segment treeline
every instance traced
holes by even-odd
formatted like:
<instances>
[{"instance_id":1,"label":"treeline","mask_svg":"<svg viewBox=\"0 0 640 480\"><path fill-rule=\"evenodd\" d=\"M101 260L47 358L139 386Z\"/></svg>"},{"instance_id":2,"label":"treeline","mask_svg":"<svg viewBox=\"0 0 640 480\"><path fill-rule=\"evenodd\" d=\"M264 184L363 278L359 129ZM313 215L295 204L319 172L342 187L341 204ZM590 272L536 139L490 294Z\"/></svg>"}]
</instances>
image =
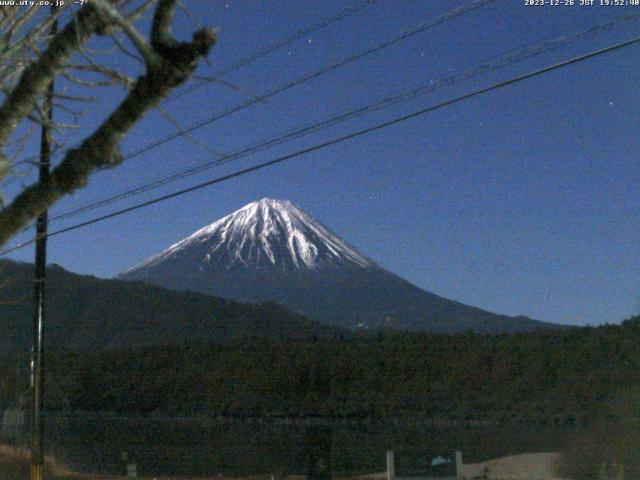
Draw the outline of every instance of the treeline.
<instances>
[{"instance_id":1,"label":"treeline","mask_svg":"<svg viewBox=\"0 0 640 480\"><path fill-rule=\"evenodd\" d=\"M409 334L382 332L369 338L314 338L306 340L277 340L250 338L224 345L187 344L96 353L52 354L46 359L50 381L47 408L135 413L193 414L242 418L257 417L330 417L362 420L377 417L422 418L431 421L490 422L500 424L587 425L596 418L616 422L622 418L606 406L640 384L640 317L615 326L484 336L470 333L457 335ZM7 404L17 390L14 360L6 358L0 364L2 396Z\"/></svg>"}]
</instances>

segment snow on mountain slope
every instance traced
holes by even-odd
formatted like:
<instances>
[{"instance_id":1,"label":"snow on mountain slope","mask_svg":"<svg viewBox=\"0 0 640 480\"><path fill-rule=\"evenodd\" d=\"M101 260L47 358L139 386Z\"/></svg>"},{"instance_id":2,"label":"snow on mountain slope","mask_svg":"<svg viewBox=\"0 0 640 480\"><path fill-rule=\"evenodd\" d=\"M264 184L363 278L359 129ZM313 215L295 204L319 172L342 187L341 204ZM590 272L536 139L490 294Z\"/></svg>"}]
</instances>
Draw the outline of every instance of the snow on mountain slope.
<instances>
[{"instance_id":1,"label":"snow on mountain slope","mask_svg":"<svg viewBox=\"0 0 640 480\"><path fill-rule=\"evenodd\" d=\"M284 271L295 269L300 270L309 270L326 266L347 265L362 267L372 267L374 263L305 212L290 202L265 198L259 201L251 203L231 214L199 230L157 255L135 266L123 274L127 275L141 269L150 268L178 257L185 252L197 256L200 263L198 269L202 271L211 269L230 270L241 268L251 269L274 268Z\"/></svg>"},{"instance_id":2,"label":"snow on mountain slope","mask_svg":"<svg viewBox=\"0 0 640 480\"><path fill-rule=\"evenodd\" d=\"M266 198L252 203L198 231L162 252L121 274L122 279L143 281L176 290L190 290L244 302L275 302L303 315L326 324L355 329L394 328L406 330L448 332L472 330L486 332L531 330L545 325L527 318L498 315L444 298L421 289L379 266L303 211L290 202Z\"/></svg>"}]
</instances>

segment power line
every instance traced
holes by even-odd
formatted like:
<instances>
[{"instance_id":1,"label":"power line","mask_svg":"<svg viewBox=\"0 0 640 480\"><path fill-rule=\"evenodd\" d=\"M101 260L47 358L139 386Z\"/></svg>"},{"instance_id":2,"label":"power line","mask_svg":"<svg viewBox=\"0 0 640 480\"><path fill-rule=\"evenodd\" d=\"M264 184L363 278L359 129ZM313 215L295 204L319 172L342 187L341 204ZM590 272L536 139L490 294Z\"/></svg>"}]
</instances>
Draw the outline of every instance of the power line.
<instances>
[{"instance_id":1,"label":"power line","mask_svg":"<svg viewBox=\"0 0 640 480\"><path fill-rule=\"evenodd\" d=\"M300 30L288 36L276 41L272 44L256 51L238 60L223 70L206 77L199 82L188 87L165 100L165 103L175 100L203 86L216 81L222 77L244 66L262 58L295 41L305 36L318 31L330 25L359 12L372 5L379 2L381 0L366 0L358 4L348 7L333 15L328 16L305 29ZM26 164L38 159L38 156L32 156L15 163L14 167L19 165Z\"/></svg>"},{"instance_id":2,"label":"power line","mask_svg":"<svg viewBox=\"0 0 640 480\"><path fill-rule=\"evenodd\" d=\"M482 7L497 0L477 0L464 6L456 8L429 21L419 24L369 48L341 59L321 68L266 92L243 103L225 110L206 119L148 144L147 145L124 156L123 161L136 157L162 145L240 111L290 89L300 85L327 73L342 67L383 49L466 13Z\"/></svg>"},{"instance_id":3,"label":"power line","mask_svg":"<svg viewBox=\"0 0 640 480\"><path fill-rule=\"evenodd\" d=\"M124 156L123 161L133 158L212 123L301 84L318 77L330 71L334 70L401 41L435 26L493 2L494 0L479 0L449 11L427 22L422 23L398 34L376 45L332 63L324 67L278 87L237 106L233 107L200 122L150 143ZM238 155L244 156L249 153L244 152L225 155L218 160L225 161ZM59 215L55 218L60 219L79 212L79 209ZM111 203L111 199L105 199L106 202ZM125 192L125 196L131 196Z\"/></svg>"},{"instance_id":4,"label":"power line","mask_svg":"<svg viewBox=\"0 0 640 480\"><path fill-rule=\"evenodd\" d=\"M140 185L114 195L110 195L83 206L72 209L52 217L51 221L70 218L159 187L201 172L207 169L222 165L321 130L341 123L416 97L475 77L488 72L525 60L561 47L568 44L611 29L616 25L639 20L640 14L621 16L607 23L559 37L555 39L509 52L486 64L440 80L432 81L406 91L386 97L376 102L332 116L287 133L242 148L221 158L188 168Z\"/></svg>"},{"instance_id":5,"label":"power line","mask_svg":"<svg viewBox=\"0 0 640 480\"><path fill-rule=\"evenodd\" d=\"M429 21L419 24L369 48L336 61L319 69L252 98L247 101L223 111L199 122L154 141L123 156L123 161L131 159L158 147L245 109L290 89L305 83L324 74L342 67L383 49L466 13L482 7L497 0L477 0L449 11Z\"/></svg>"},{"instance_id":6,"label":"power line","mask_svg":"<svg viewBox=\"0 0 640 480\"><path fill-rule=\"evenodd\" d=\"M203 121L164 137L124 156L122 162L140 155L171 141L219 120L301 84L367 56L447 21L484 6L497 0L478 0L449 11L429 21L420 24L402 32L376 45L332 63L322 68L267 92L244 103L226 110Z\"/></svg>"},{"instance_id":7,"label":"power line","mask_svg":"<svg viewBox=\"0 0 640 480\"><path fill-rule=\"evenodd\" d=\"M184 136L204 127L272 97L283 92L319 77L324 74L342 67L383 49L466 13L482 7L497 0L477 0L468 4L449 11L429 21L420 24L402 32L380 43L327 65L320 69L307 74L257 96L253 96L247 101L216 114L203 121L194 124L184 129L180 129L169 135L147 144L139 149L124 155L122 162L131 159L176 139ZM30 162L32 158L28 158L16 163L18 165ZM103 171L99 169L96 173Z\"/></svg>"},{"instance_id":8,"label":"power line","mask_svg":"<svg viewBox=\"0 0 640 480\"><path fill-rule=\"evenodd\" d=\"M323 142L271 160L181 190L104 215L49 233L46 237L51 237L79 229L112 218L152 205L216 184L296 158L318 150L380 130L426 114L514 84L611 52L639 43L640 37L636 38L585 54L506 80L502 81L430 107L425 108L367 128ZM35 242L39 237L32 239L0 252L0 257L22 248Z\"/></svg>"},{"instance_id":9,"label":"power line","mask_svg":"<svg viewBox=\"0 0 640 480\"><path fill-rule=\"evenodd\" d=\"M334 15L325 18L305 29L299 31L249 55L237 61L223 70L206 77L201 81L190 86L172 96L168 101L172 101L181 97L230 73L246 65L264 57L291 43L352 15L378 2L380 0L366 0L360 4L348 7Z\"/></svg>"}]
</instances>

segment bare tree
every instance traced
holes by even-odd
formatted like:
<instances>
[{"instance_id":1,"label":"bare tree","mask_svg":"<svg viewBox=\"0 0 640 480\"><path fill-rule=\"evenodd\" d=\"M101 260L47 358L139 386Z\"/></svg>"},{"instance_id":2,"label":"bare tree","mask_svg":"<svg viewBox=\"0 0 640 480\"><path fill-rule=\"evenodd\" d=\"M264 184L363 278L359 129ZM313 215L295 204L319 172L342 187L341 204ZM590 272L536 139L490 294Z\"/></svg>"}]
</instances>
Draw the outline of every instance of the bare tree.
<instances>
[{"instance_id":1,"label":"bare tree","mask_svg":"<svg viewBox=\"0 0 640 480\"><path fill-rule=\"evenodd\" d=\"M104 76L104 84L119 82L127 88L124 98L106 117L104 121L76 147L68 150L52 172L50 180L45 184L35 183L23 189L0 212L0 245L4 244L40 213L51 206L62 197L84 186L93 171L117 165L122 161L120 142L136 123L174 88L187 80L215 43L216 37L213 29L205 28L194 31L191 41L177 41L171 32L178 0L145 0L135 6L131 0L90 0L86 5L65 16L66 22L59 31L51 36L46 35L53 16L38 17L37 7L24 7L22 12L4 7L0 12L0 80L5 96L0 108L0 180L12 172L15 160L6 151L24 122L42 123L48 121L38 106L43 95L54 78L60 75L79 84L97 86L100 82L84 80L74 75L73 71L89 71ZM110 36L119 52L140 59L142 70L134 81L126 72L95 63L85 47L93 36ZM136 26L136 21L152 8L149 38L145 38ZM81 64L74 64L73 59L79 56L87 60ZM57 10L56 15L62 19L66 8ZM120 41L118 35L127 39L127 47Z\"/></svg>"}]
</instances>

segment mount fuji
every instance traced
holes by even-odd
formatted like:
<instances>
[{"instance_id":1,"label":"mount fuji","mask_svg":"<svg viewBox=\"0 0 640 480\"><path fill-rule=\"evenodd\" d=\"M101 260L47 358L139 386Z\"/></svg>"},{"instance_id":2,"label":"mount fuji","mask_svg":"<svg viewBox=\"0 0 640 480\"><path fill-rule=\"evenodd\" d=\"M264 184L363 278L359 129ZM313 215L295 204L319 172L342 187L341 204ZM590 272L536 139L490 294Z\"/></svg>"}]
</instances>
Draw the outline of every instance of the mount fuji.
<instances>
[{"instance_id":1,"label":"mount fuji","mask_svg":"<svg viewBox=\"0 0 640 480\"><path fill-rule=\"evenodd\" d=\"M291 202L265 198L247 205L233 213L199 230L160 253L122 273L120 279L142 281L177 290L190 290L244 302L262 302L273 301L323 323L354 329L388 328L448 333L472 330L483 333L528 331L537 328L552 328L557 326L523 317L510 317L496 314L441 297L423 290L381 267Z\"/></svg>"}]
</instances>

